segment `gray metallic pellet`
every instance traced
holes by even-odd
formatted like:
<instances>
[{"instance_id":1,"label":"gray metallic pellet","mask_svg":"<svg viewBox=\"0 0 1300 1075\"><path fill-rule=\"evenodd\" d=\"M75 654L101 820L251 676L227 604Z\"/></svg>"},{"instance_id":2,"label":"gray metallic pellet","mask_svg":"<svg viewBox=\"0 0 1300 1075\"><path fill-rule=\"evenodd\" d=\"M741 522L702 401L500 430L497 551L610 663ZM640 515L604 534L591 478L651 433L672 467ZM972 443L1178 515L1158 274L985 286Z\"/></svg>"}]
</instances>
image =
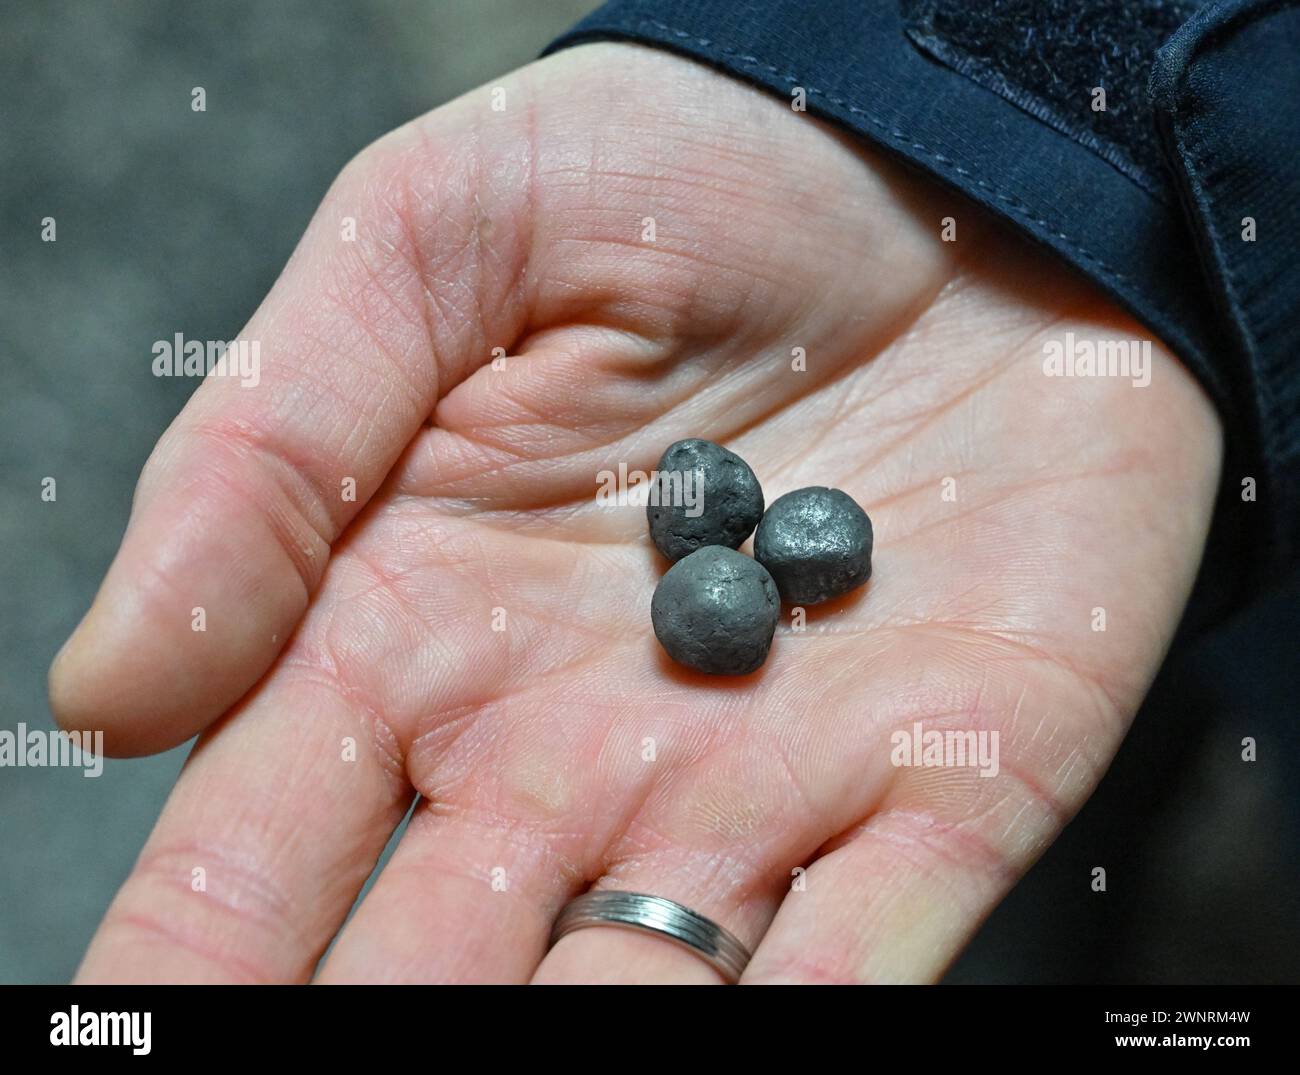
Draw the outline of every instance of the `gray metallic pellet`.
<instances>
[{"instance_id":1,"label":"gray metallic pellet","mask_svg":"<svg viewBox=\"0 0 1300 1075\"><path fill-rule=\"evenodd\" d=\"M655 634L665 651L677 662L706 674L745 675L763 665L771 645L780 611L780 600L775 583L767 570L753 559L726 547L714 545L703 548L678 561L661 579L652 597L651 614Z\"/></svg>"},{"instance_id":2,"label":"gray metallic pellet","mask_svg":"<svg viewBox=\"0 0 1300 1075\"><path fill-rule=\"evenodd\" d=\"M647 503L647 516L651 540L666 558L676 561L703 547L717 545L735 549L749 537L763 514L764 500L760 484L750 467L737 455L710 441L694 438L676 442L667 449L656 467L661 504ZM693 517L687 513L693 508L671 494L680 491L671 474L679 483L687 474L698 497L699 514Z\"/></svg>"},{"instance_id":3,"label":"gray metallic pellet","mask_svg":"<svg viewBox=\"0 0 1300 1075\"><path fill-rule=\"evenodd\" d=\"M807 487L785 494L772 503L759 523L754 542L755 558L769 570L784 601L798 606L812 605L844 595L870 579L873 532L870 518L851 497L839 490L822 487Z\"/></svg>"}]
</instances>

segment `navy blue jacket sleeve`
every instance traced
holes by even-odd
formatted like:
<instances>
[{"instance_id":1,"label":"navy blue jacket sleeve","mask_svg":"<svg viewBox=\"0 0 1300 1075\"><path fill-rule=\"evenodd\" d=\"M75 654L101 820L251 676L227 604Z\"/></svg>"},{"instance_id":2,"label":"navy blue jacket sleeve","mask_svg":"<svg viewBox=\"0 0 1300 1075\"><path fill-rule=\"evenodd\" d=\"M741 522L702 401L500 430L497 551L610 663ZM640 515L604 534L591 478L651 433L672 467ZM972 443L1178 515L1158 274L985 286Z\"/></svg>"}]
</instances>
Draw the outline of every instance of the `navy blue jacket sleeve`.
<instances>
[{"instance_id":1,"label":"navy blue jacket sleeve","mask_svg":"<svg viewBox=\"0 0 1300 1075\"><path fill-rule=\"evenodd\" d=\"M997 0L977 6L958 0L612 0L549 46L547 52L593 40L627 40L684 54L788 99L796 86L805 90L808 110L918 167L1011 223L1093 280L1175 351L1212 397L1224 422L1228 449L1207 561L1216 562L1213 603L1221 611L1247 599L1295 561L1300 510L1300 170L1300 0L1223 0L1200 7L1189 0ZM1087 88L1100 84L1109 96L1104 113L1095 109ZM1242 495L1247 478L1254 481L1254 499Z\"/></svg>"}]
</instances>

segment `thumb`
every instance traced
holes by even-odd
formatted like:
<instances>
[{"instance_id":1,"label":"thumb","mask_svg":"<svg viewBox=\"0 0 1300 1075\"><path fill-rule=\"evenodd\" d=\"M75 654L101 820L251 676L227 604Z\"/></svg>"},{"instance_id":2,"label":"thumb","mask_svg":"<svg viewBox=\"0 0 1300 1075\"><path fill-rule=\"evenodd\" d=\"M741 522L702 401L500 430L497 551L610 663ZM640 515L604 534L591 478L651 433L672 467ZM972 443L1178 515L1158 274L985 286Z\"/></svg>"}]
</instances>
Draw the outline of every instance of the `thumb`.
<instances>
[{"instance_id":1,"label":"thumb","mask_svg":"<svg viewBox=\"0 0 1300 1075\"><path fill-rule=\"evenodd\" d=\"M336 180L274 289L241 334L244 376L209 374L144 465L124 539L91 608L53 663L50 676L51 709L63 729L103 730L107 753L128 755L168 749L202 730L256 682L287 642L325 570L331 545L376 489L442 394L518 336L524 322L522 288L529 204L520 118L491 112L487 91L479 91L400 129L364 151Z\"/></svg>"}]
</instances>

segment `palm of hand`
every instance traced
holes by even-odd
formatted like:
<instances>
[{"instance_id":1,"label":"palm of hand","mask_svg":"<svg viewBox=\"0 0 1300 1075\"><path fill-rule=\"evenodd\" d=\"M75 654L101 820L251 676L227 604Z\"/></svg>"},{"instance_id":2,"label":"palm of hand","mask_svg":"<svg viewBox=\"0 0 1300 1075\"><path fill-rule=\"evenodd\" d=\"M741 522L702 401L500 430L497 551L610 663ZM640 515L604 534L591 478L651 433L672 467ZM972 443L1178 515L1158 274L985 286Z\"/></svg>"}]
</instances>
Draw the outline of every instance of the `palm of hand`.
<instances>
[{"instance_id":1,"label":"palm of hand","mask_svg":"<svg viewBox=\"0 0 1300 1075\"><path fill-rule=\"evenodd\" d=\"M360 383L417 413L423 393L405 370L413 353L437 356L436 408L335 547L303 621L268 674L201 742L155 835L86 959L85 977L305 978L333 934L414 790L423 798L390 863L321 968L322 979L712 980L712 972L688 954L650 938L606 929L577 932L546 956L548 927L564 902L591 882L672 897L724 924L757 950L749 980L933 979L1100 778L1162 654L1195 570L1218 463L1212 414L1188 378L1156 343L1152 386L1045 378L1041 343L1068 330L1091 337L1143 334L1094 293L950 199L761 95L672 57L601 45L557 57L506 84L523 115L492 116L479 99L460 101L378 146L359 179L340 181L320 217L360 204L391 209L375 241L342 255L301 252L262 312L262 334L325 335L302 309L330 308L330 333L384 356ZM754 466L768 499L809 483L842 487L866 507L876 527L875 575L865 591L809 612L799 632L786 612L766 666L736 681L699 676L670 663L650 632L649 599L665 566L646 538L643 510L596 504L599 471L651 468L665 445L687 435L721 440ZM891 765L891 733L922 728L998 733L998 771ZM211 863L208 899L175 882L189 861ZM288 555L309 577L316 558L310 542ZM943 217L956 218L958 242L939 240ZM204 424L244 431L243 418Z\"/></svg>"}]
</instances>

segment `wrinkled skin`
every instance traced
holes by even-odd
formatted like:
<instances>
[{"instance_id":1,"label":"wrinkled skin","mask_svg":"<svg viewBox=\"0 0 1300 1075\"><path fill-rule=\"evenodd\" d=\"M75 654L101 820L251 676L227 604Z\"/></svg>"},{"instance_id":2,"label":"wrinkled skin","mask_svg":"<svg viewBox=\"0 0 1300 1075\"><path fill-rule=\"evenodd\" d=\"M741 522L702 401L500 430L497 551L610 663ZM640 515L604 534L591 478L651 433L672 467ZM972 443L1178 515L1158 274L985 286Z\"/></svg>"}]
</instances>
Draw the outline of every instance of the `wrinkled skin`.
<instances>
[{"instance_id":1,"label":"wrinkled skin","mask_svg":"<svg viewBox=\"0 0 1300 1075\"><path fill-rule=\"evenodd\" d=\"M674 897L725 925L756 951L746 982L933 981L1098 782L1163 656L1197 568L1220 462L1218 419L1192 379L1157 341L1151 385L1044 377L1042 342L1068 330L1083 338L1147 335L1108 301L964 203L774 99L680 58L612 43L569 51L507 77L505 113L481 89L385 137L344 170L272 292L241 335L263 341L261 387L206 382L161 440L143 474L122 548L89 615L51 670L52 707L65 728L103 727L111 753L165 749L207 726L135 868L109 911L78 972L81 980L308 980L415 791L424 796L393 858L317 974L322 981L718 981L700 960L658 939L606 928L578 931L547 954L548 928L562 904L591 883ZM719 440L753 465L771 499L804 484L844 488L876 523L875 575L864 589L810 612L803 633L782 624L768 664L736 685L675 668L653 638L647 606L662 565L646 538L644 510L596 506L597 473L621 460L647 471L667 442L692 434ZM891 766L890 732L913 724L1000 732L1000 772ZM342 217L357 217L359 240L340 242ZM947 215L957 218L959 242L939 241ZM207 632L189 630L193 607L206 608ZM206 868L207 892L191 890L194 867Z\"/></svg>"}]
</instances>

